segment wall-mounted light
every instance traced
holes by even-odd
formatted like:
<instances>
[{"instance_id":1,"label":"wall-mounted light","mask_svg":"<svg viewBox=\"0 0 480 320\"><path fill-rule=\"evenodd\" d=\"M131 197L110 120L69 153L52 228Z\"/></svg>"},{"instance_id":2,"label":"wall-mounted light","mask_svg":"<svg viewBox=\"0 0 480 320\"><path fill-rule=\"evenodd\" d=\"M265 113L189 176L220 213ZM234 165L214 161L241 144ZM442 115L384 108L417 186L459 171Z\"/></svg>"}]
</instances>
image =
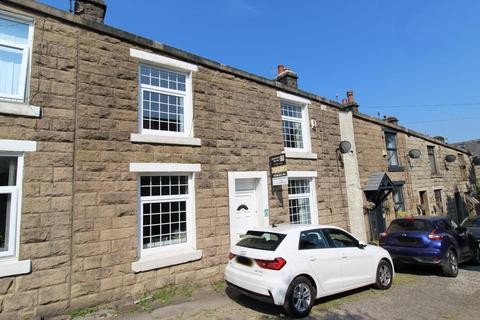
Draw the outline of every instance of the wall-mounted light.
<instances>
[{"instance_id":1,"label":"wall-mounted light","mask_svg":"<svg viewBox=\"0 0 480 320\"><path fill-rule=\"evenodd\" d=\"M350 152L351 148L351 144L350 142L345 140L346 141L341 141L340 146L339 144L339 149L340 153L345 154L349 152Z\"/></svg>"},{"instance_id":2,"label":"wall-mounted light","mask_svg":"<svg viewBox=\"0 0 480 320\"><path fill-rule=\"evenodd\" d=\"M417 149L411 149L408 153L409 157L413 159L417 159L420 158L421 154L421 151Z\"/></svg>"},{"instance_id":3,"label":"wall-mounted light","mask_svg":"<svg viewBox=\"0 0 480 320\"><path fill-rule=\"evenodd\" d=\"M456 156L452 154L448 154L450 155L445 156L445 161L449 163L454 162L456 160Z\"/></svg>"}]
</instances>

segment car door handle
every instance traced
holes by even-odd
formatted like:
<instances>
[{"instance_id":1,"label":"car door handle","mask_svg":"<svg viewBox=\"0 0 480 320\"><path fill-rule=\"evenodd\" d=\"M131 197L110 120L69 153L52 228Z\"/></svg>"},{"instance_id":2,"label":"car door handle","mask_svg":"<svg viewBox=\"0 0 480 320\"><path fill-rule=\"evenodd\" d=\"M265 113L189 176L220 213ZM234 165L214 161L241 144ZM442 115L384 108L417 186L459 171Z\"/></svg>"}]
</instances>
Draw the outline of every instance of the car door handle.
<instances>
[{"instance_id":1,"label":"car door handle","mask_svg":"<svg viewBox=\"0 0 480 320\"><path fill-rule=\"evenodd\" d=\"M309 257L308 260L311 261L315 261L318 260L314 257Z\"/></svg>"},{"instance_id":2,"label":"car door handle","mask_svg":"<svg viewBox=\"0 0 480 320\"><path fill-rule=\"evenodd\" d=\"M347 257L349 256L343 256L340 258L345 259L349 258Z\"/></svg>"}]
</instances>

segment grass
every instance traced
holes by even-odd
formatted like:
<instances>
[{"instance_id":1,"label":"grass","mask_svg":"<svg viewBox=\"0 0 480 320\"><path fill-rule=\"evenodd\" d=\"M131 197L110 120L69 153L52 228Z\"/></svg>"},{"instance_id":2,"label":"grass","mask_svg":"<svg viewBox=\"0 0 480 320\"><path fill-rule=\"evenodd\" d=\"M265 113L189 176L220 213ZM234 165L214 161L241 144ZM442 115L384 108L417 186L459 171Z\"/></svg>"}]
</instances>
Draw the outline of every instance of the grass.
<instances>
[{"instance_id":1,"label":"grass","mask_svg":"<svg viewBox=\"0 0 480 320\"><path fill-rule=\"evenodd\" d=\"M98 311L98 307L96 306L97 307L92 307L75 310L70 312L69 314L71 319L73 319L77 317L82 317Z\"/></svg>"},{"instance_id":2,"label":"grass","mask_svg":"<svg viewBox=\"0 0 480 320\"><path fill-rule=\"evenodd\" d=\"M224 292L227 285L226 284L224 280L219 280L221 281L214 282L213 281L212 286L215 292L220 293Z\"/></svg>"}]
</instances>

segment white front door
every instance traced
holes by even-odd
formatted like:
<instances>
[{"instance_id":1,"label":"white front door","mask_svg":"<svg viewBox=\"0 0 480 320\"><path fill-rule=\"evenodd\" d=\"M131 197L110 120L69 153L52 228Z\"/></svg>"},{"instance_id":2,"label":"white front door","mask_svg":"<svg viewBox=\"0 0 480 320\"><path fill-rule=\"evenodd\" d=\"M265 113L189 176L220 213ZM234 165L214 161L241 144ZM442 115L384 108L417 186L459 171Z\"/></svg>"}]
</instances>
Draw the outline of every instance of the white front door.
<instances>
[{"instance_id":1,"label":"white front door","mask_svg":"<svg viewBox=\"0 0 480 320\"><path fill-rule=\"evenodd\" d=\"M258 212L256 194L256 186L257 182L256 179L237 179L235 182L235 191L233 205L231 212L230 222L232 234L231 235L231 245L235 244L240 239L240 235L245 234L248 230L256 227L258 219Z\"/></svg>"}]
</instances>

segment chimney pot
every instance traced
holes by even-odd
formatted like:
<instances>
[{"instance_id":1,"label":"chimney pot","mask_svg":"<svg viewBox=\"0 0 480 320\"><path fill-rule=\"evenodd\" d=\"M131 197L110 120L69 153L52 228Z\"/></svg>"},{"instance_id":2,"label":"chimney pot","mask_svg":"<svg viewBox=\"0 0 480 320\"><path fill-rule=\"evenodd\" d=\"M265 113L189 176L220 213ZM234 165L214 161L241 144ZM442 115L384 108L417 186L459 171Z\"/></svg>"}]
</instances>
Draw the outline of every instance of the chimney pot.
<instances>
[{"instance_id":1,"label":"chimney pot","mask_svg":"<svg viewBox=\"0 0 480 320\"><path fill-rule=\"evenodd\" d=\"M352 90L348 90L346 94L347 94L348 102L350 104L354 103L353 91Z\"/></svg>"},{"instance_id":2,"label":"chimney pot","mask_svg":"<svg viewBox=\"0 0 480 320\"><path fill-rule=\"evenodd\" d=\"M107 8L104 0L75 0L74 13L76 16L80 16L83 18L101 23L103 24Z\"/></svg>"},{"instance_id":3,"label":"chimney pot","mask_svg":"<svg viewBox=\"0 0 480 320\"><path fill-rule=\"evenodd\" d=\"M278 67L278 74L282 73L285 69L283 64L279 64Z\"/></svg>"},{"instance_id":4,"label":"chimney pot","mask_svg":"<svg viewBox=\"0 0 480 320\"><path fill-rule=\"evenodd\" d=\"M344 98L342 100L342 105L347 105L347 100L348 99Z\"/></svg>"}]
</instances>

